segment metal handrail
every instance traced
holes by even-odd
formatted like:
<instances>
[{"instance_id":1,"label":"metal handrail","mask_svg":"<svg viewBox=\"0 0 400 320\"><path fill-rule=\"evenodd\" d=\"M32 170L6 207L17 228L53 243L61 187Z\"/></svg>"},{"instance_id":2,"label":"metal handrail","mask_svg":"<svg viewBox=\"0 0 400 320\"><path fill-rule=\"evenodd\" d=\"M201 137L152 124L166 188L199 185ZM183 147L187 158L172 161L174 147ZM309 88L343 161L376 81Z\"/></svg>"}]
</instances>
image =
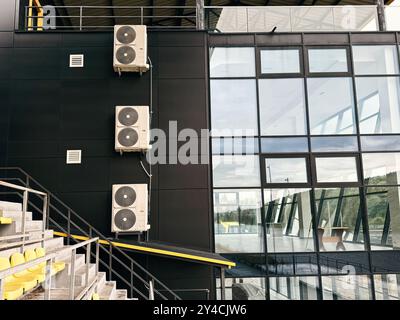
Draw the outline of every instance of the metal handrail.
<instances>
[{"instance_id":1,"label":"metal handrail","mask_svg":"<svg viewBox=\"0 0 400 320\"><path fill-rule=\"evenodd\" d=\"M184 29L187 28L194 29L198 26L199 10L198 6L83 6L51 6L54 8L79 10L79 15L49 15L43 16L43 7L39 7L34 5L35 6L25 6L25 29L29 31L44 31L43 20L45 18L72 18L79 19L79 25L73 26L56 26L57 29L77 29L81 31L84 29L109 29L114 27L112 26L103 26L105 25L96 26L84 25L83 19L96 18L104 18L108 19L125 18L140 19L140 24L144 24L144 19L194 19L194 21L190 20L193 24L193 26L171 26L167 25L153 26L148 26L152 28L180 28ZM91 9L99 10L97 9L123 9L138 10L140 14L136 15L117 15L113 14L109 15L83 15L84 10L89 10ZM145 10L152 10L152 12L158 9L181 9L183 13L184 9L194 10L194 14L183 15L185 14L169 15L168 14L162 15L145 15ZM33 25L33 19L42 22L36 26ZM38 10L38 15L33 15L32 13L34 9ZM154 22L164 22L162 20Z\"/></svg>"},{"instance_id":2,"label":"metal handrail","mask_svg":"<svg viewBox=\"0 0 400 320\"><path fill-rule=\"evenodd\" d=\"M38 196L42 196L43 204L43 208L41 212L43 218L42 229L43 234L46 229L46 225L48 217L47 218L48 211L49 197L47 192L43 192L30 188L26 185L26 187L3 181L0 181L0 186L16 190L23 191L22 214L21 229L21 233L25 235L26 227L26 216L28 205L29 198L29 194L34 194ZM25 237L22 237L22 244L21 249L23 252L25 245ZM44 239L41 244L44 246Z\"/></svg>"},{"instance_id":3,"label":"metal handrail","mask_svg":"<svg viewBox=\"0 0 400 320\"><path fill-rule=\"evenodd\" d=\"M179 292L186 293L184 292L191 293L205 293L206 299L206 300L210 300L210 290L206 288L197 288L195 289L173 289L174 292ZM165 290L160 290L158 291L162 292Z\"/></svg>"},{"instance_id":4,"label":"metal handrail","mask_svg":"<svg viewBox=\"0 0 400 320\"><path fill-rule=\"evenodd\" d=\"M31 184L35 184L35 187L40 189L48 195L48 204L49 220L58 227L62 231L67 234L70 239L78 241L71 236L71 225L79 229L82 234L88 237L95 235L100 239L106 241L114 253L118 253L128 260L128 264L124 263L107 249L103 244L99 243L99 247L109 256L104 259L109 261L105 262L100 259L100 263L106 266L109 271L110 279L113 274L120 279L125 279L124 283L128 285L131 291L136 291L133 282L132 274L142 283L146 286L148 283L133 270L133 266L137 267L142 272L149 278L153 280L161 288L167 292L176 300L181 300L181 298L151 273L122 250L114 245L110 240L94 227L85 220L72 209L22 169L18 167L0 167L0 170L9 172L15 171L20 173L24 176L23 179L13 178L11 179L18 180L27 187ZM111 266L112 259L115 259L123 269L129 272L130 279L128 280L115 270ZM63 218L67 220L67 230L54 220L49 214L53 211ZM88 230L86 233L78 224L76 224L72 219L73 217L77 218ZM165 300L168 298L158 290L154 289L155 294ZM41 213L41 209L37 207L34 203L30 202L28 203L40 213ZM69 213L66 215L59 210L57 204L67 211Z\"/></svg>"},{"instance_id":5,"label":"metal handrail","mask_svg":"<svg viewBox=\"0 0 400 320\"><path fill-rule=\"evenodd\" d=\"M41 232L42 237L34 239L27 240L16 242L10 242L5 244L1 244L0 247L0 251L11 248L20 246L24 244L32 244L45 241L51 239L51 237L47 237L45 236L45 232ZM17 239L24 238L28 238L31 236L27 233L25 234L19 234L17 235L0 237L0 242ZM22 251L22 246L21 249Z\"/></svg>"},{"instance_id":6,"label":"metal handrail","mask_svg":"<svg viewBox=\"0 0 400 320\"><path fill-rule=\"evenodd\" d=\"M378 6L376 5L333 5L335 6L329 5L313 5L291 6L246 6L242 5L238 6L206 6L205 4L204 9L233 9L238 8L253 9L264 8L262 9L291 8L332 8L330 7L339 8L356 7L367 8L375 8Z\"/></svg>"},{"instance_id":7,"label":"metal handrail","mask_svg":"<svg viewBox=\"0 0 400 320\"><path fill-rule=\"evenodd\" d=\"M260 27L251 26L251 24L255 18L249 16L249 12L256 13L260 13L271 12L275 15L279 14L279 10L283 10L280 14L289 22L287 26L283 27L283 31L279 28L278 32L292 32L296 31L300 32L305 31L309 32L320 31L324 32L345 31L363 31L360 29L356 29L349 27L342 27L336 19L338 18L336 14L337 10L352 9L356 10L361 9L367 9L374 13L373 17L376 23L376 30L369 30L372 31L378 31L379 9L379 5L310 5L306 6L301 5L297 6L204 6L204 14L214 14L219 20L220 14L224 10L231 12L237 12L242 14L240 26L236 26L231 25L229 30L225 31L220 29L216 29L216 26L207 25L206 29L222 32L270 32L270 29L260 30ZM305 12L309 12L313 10L325 10L330 12L319 21L313 21L322 24L320 25L325 25L326 29L322 31L320 28L299 30L294 30L294 17L309 22L314 22L308 18L306 13L300 15L296 17L295 12L303 9ZM255 19L268 19L261 16ZM322 21L328 18L332 21ZM275 26L272 24L271 28Z\"/></svg>"},{"instance_id":8,"label":"metal handrail","mask_svg":"<svg viewBox=\"0 0 400 320\"><path fill-rule=\"evenodd\" d=\"M50 300L51 290L51 263L58 255L59 257L60 252L55 252L53 253L47 254L43 257L38 258L34 260L0 271L0 299L3 299L4 278L11 276L16 273L20 272L39 265L44 262L46 263L45 274L45 300ZM98 239L100 238L96 237L71 246L69 246L63 249L63 252L67 251L71 251L71 273L69 279L70 288L69 295L70 300L74 300L75 298L74 286L75 282L75 260L76 250L82 247L87 246L86 250L87 254L86 259L86 264L89 265L90 263L90 257L88 253L90 253L90 246L94 241L98 245ZM86 272L86 285L83 292L86 292L91 286L88 285L89 271L87 267ZM99 259L98 249L96 251L96 264ZM91 284L92 285L97 281L97 270L95 277ZM78 296L80 299L82 296L82 292Z\"/></svg>"},{"instance_id":9,"label":"metal handrail","mask_svg":"<svg viewBox=\"0 0 400 320\"><path fill-rule=\"evenodd\" d=\"M15 189L24 191L28 191L29 193L33 193L45 196L46 195L47 195L46 193L42 192L29 188L20 186L15 184L9 183L2 181L0 181L0 186L4 186L6 187Z\"/></svg>"}]
</instances>

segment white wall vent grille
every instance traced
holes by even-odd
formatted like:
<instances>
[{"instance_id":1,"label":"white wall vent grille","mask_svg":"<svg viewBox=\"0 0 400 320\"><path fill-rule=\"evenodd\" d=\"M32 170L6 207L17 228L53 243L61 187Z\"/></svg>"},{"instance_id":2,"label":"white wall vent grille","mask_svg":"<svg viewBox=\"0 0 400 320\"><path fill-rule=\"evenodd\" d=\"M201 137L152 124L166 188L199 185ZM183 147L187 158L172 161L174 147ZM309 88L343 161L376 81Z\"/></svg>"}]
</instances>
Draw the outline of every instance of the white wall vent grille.
<instances>
[{"instance_id":1,"label":"white wall vent grille","mask_svg":"<svg viewBox=\"0 0 400 320\"><path fill-rule=\"evenodd\" d=\"M70 56L70 60L69 67L74 68L80 68L84 67L84 55L82 54L71 54Z\"/></svg>"},{"instance_id":2,"label":"white wall vent grille","mask_svg":"<svg viewBox=\"0 0 400 320\"><path fill-rule=\"evenodd\" d=\"M81 164L81 154L82 154L81 150L67 150L66 161L67 164Z\"/></svg>"}]
</instances>

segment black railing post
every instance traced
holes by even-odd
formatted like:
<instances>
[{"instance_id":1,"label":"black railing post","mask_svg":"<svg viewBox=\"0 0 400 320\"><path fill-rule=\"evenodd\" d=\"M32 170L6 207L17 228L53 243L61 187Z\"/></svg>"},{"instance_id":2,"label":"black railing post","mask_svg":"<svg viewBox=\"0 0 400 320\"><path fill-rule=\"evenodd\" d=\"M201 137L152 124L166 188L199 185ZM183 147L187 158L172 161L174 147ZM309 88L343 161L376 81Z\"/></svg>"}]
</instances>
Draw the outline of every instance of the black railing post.
<instances>
[{"instance_id":1,"label":"black railing post","mask_svg":"<svg viewBox=\"0 0 400 320\"><path fill-rule=\"evenodd\" d=\"M113 280L112 279L112 245L110 241L109 246L109 269L108 267L109 271L109 281Z\"/></svg>"},{"instance_id":2,"label":"black railing post","mask_svg":"<svg viewBox=\"0 0 400 320\"><path fill-rule=\"evenodd\" d=\"M67 245L70 245L71 231L71 212L69 209L67 215L68 215L67 224L67 234L68 232L67 239Z\"/></svg>"},{"instance_id":3,"label":"black railing post","mask_svg":"<svg viewBox=\"0 0 400 320\"><path fill-rule=\"evenodd\" d=\"M45 221L46 225L45 224L46 228L49 228L50 214L50 204L51 198L50 194L47 194L46 209L46 223Z\"/></svg>"},{"instance_id":4,"label":"black railing post","mask_svg":"<svg viewBox=\"0 0 400 320\"><path fill-rule=\"evenodd\" d=\"M221 300L225 300L225 270L222 266L220 269L220 286L221 296Z\"/></svg>"},{"instance_id":5,"label":"black railing post","mask_svg":"<svg viewBox=\"0 0 400 320\"><path fill-rule=\"evenodd\" d=\"M133 298L133 261L131 261L130 268L130 298Z\"/></svg>"}]
</instances>

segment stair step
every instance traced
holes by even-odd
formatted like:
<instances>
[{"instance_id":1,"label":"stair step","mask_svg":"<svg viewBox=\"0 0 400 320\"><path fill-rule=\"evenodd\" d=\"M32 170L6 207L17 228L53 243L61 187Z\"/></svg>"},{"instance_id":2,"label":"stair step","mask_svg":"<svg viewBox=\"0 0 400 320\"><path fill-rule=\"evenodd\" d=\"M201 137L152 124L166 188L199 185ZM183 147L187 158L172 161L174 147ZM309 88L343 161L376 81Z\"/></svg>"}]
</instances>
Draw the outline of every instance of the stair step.
<instances>
[{"instance_id":1,"label":"stair step","mask_svg":"<svg viewBox=\"0 0 400 320\"><path fill-rule=\"evenodd\" d=\"M0 210L0 216L13 219L13 221L21 221L22 219L23 213L22 211L4 210ZM28 211L26 213L26 221L31 221L32 219L32 212Z\"/></svg>"},{"instance_id":2,"label":"stair step","mask_svg":"<svg viewBox=\"0 0 400 320\"><path fill-rule=\"evenodd\" d=\"M127 300L128 296L127 298L127 290L125 289L117 289L116 292L116 300Z\"/></svg>"},{"instance_id":3,"label":"stair step","mask_svg":"<svg viewBox=\"0 0 400 320\"><path fill-rule=\"evenodd\" d=\"M76 272L75 277L75 286L85 286L86 284L86 264L85 264L79 268ZM96 265L94 264L90 264L89 269L89 282L95 277L96 267Z\"/></svg>"},{"instance_id":4,"label":"stair step","mask_svg":"<svg viewBox=\"0 0 400 320\"><path fill-rule=\"evenodd\" d=\"M29 239L33 239L42 238L42 235L41 231L36 230L34 231L29 231ZM48 229L46 230L45 231L45 235L44 233L45 238L52 238L54 237L53 230Z\"/></svg>"},{"instance_id":5,"label":"stair step","mask_svg":"<svg viewBox=\"0 0 400 320\"><path fill-rule=\"evenodd\" d=\"M22 204L20 203L5 201L0 201L0 209L5 210L9 210L22 211Z\"/></svg>"},{"instance_id":6,"label":"stair step","mask_svg":"<svg viewBox=\"0 0 400 320\"><path fill-rule=\"evenodd\" d=\"M63 239L57 238L47 238L44 243L44 248L46 249L46 253L48 253L61 250L63 247L64 249ZM29 244L24 247L27 249L34 249L40 247L42 247L42 242L36 242L38 243Z\"/></svg>"},{"instance_id":7,"label":"stair step","mask_svg":"<svg viewBox=\"0 0 400 320\"><path fill-rule=\"evenodd\" d=\"M29 221L26 221L25 224L25 230L26 232L31 231L41 231L43 226L43 221L39 220L33 220ZM20 221L15 221L15 229L17 233L20 232L22 232L22 222Z\"/></svg>"},{"instance_id":8,"label":"stair step","mask_svg":"<svg viewBox=\"0 0 400 320\"><path fill-rule=\"evenodd\" d=\"M66 253L56 258L56 261L64 261L66 264L66 269L68 270L68 274L70 274L71 268L71 251L66 251ZM85 264L85 255L83 254L78 254L76 255L75 264L75 270L78 270L81 266Z\"/></svg>"},{"instance_id":9,"label":"stair step","mask_svg":"<svg viewBox=\"0 0 400 320\"><path fill-rule=\"evenodd\" d=\"M63 238L52 238L47 240L46 239L44 246L47 252L58 250L63 248L64 247L64 243Z\"/></svg>"},{"instance_id":10,"label":"stair step","mask_svg":"<svg viewBox=\"0 0 400 320\"><path fill-rule=\"evenodd\" d=\"M44 241L44 246L46 249L46 253L50 253L50 252L58 250L62 247L63 247L63 243L61 242L56 238L46 238L45 243ZM25 250L30 249L35 249L43 246L41 241L39 242L29 244L25 244ZM22 241L21 239L17 239L16 242L20 242ZM19 247L15 247L18 249L19 249Z\"/></svg>"},{"instance_id":11,"label":"stair step","mask_svg":"<svg viewBox=\"0 0 400 320\"><path fill-rule=\"evenodd\" d=\"M100 288L99 292L100 300L115 300L116 298L116 282L114 281L108 281Z\"/></svg>"},{"instance_id":12,"label":"stair step","mask_svg":"<svg viewBox=\"0 0 400 320\"><path fill-rule=\"evenodd\" d=\"M70 277L72 269L71 266L71 260L70 255L68 256L65 255L64 257L57 257L55 261L64 261L66 265L64 270L55 275L55 276L52 280L52 288L69 288ZM81 268L85 265L85 255L81 254L77 254L75 262L75 287L81 286L83 282L84 284L85 277L78 273Z\"/></svg>"},{"instance_id":13,"label":"stair step","mask_svg":"<svg viewBox=\"0 0 400 320\"><path fill-rule=\"evenodd\" d=\"M99 272L98 275L97 282L97 286L98 290L96 291L100 291L99 290L103 285L104 287L104 285L106 281L106 273L104 272Z\"/></svg>"},{"instance_id":14,"label":"stair step","mask_svg":"<svg viewBox=\"0 0 400 320\"><path fill-rule=\"evenodd\" d=\"M32 220L30 221L26 221L25 228L25 233L27 233L30 235L30 239L34 239L43 237L41 231L42 233L42 227L43 225L42 221L38 220ZM22 230L21 221L14 221L10 224L6 225L1 225L0 232L0 237L17 235L22 233ZM54 233L50 230L46 232L46 237L52 237Z\"/></svg>"},{"instance_id":15,"label":"stair step","mask_svg":"<svg viewBox=\"0 0 400 320\"><path fill-rule=\"evenodd\" d=\"M69 300L69 290L64 288L52 288L51 291L50 296L50 300ZM39 288L23 297L22 300L44 300L44 290L41 288ZM75 298L85 289L82 287L75 287L74 294Z\"/></svg>"}]
</instances>

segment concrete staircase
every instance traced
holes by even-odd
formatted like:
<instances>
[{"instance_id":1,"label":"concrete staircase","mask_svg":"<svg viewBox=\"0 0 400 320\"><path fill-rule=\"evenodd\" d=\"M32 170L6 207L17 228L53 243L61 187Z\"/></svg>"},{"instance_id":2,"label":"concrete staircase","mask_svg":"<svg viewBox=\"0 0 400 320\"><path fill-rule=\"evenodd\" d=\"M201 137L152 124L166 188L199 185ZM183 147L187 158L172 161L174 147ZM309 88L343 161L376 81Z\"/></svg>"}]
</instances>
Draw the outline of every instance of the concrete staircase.
<instances>
[{"instance_id":1,"label":"concrete staircase","mask_svg":"<svg viewBox=\"0 0 400 320\"><path fill-rule=\"evenodd\" d=\"M89 301L96 292L101 300L137 300L135 299L129 299L125 289L117 289L116 281L106 281L106 274L99 271L96 277L96 265L86 261L85 254L76 254L74 263L75 267L75 275L74 280L75 290L75 298L84 290L88 292L81 298ZM53 276L51 280L51 300L65 300L69 299L70 276L72 271L71 265L71 252L64 243L64 238L58 237L54 237L52 230L46 230L44 234L44 246L46 249L46 254L53 253L57 254L56 261L64 261L66 265L65 269ZM11 224L0 224L0 238L10 236L21 234L22 230L23 209L21 203L10 202L6 201L0 201L0 217L5 217L13 219ZM32 220L32 212L26 212L25 228L26 240L38 239L42 238L42 232L43 220ZM16 244L14 248L4 248L5 245L22 241L21 239L0 240L0 256L8 257L15 252L21 252L21 246ZM44 289L39 287L21 298L25 300L39 300L44 299ZM25 245L24 250L37 248L43 246L40 242ZM86 268L89 263L89 284L94 283L90 288L86 288Z\"/></svg>"}]
</instances>

